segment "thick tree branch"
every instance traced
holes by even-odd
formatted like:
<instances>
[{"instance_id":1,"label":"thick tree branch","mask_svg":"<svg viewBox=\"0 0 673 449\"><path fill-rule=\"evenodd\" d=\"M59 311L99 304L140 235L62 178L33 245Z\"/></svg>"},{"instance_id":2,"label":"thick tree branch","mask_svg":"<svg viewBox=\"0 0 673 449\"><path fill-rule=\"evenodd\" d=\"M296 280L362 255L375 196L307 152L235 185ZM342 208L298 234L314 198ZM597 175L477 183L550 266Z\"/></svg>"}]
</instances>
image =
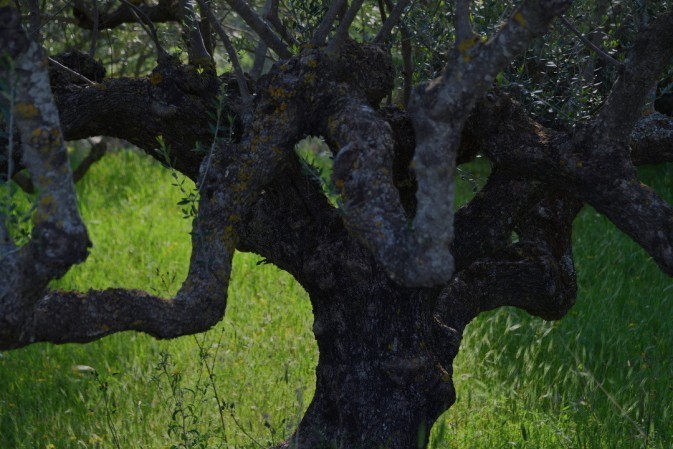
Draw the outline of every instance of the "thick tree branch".
<instances>
[{"instance_id":1,"label":"thick tree branch","mask_svg":"<svg viewBox=\"0 0 673 449\"><path fill-rule=\"evenodd\" d=\"M628 145L618 144L609 139L601 139L600 134L587 136L584 131L573 137L563 133L546 130L525 117L520 108L505 98L494 99L487 101L492 108L485 106L477 111L481 125L479 136L471 136L472 141L480 141L486 155L495 163L510 172L542 181L574 192L582 199L604 214L650 254L663 271L673 274L673 209L653 191L639 182L632 163ZM656 156L650 152L653 148L642 146L647 143L663 145L670 141L670 134L665 127L656 126L656 118L650 118L632 135L636 144L633 159L640 162L666 160L670 155L670 150ZM497 142L493 140L493 136L500 136Z\"/></svg>"},{"instance_id":2,"label":"thick tree branch","mask_svg":"<svg viewBox=\"0 0 673 449\"><path fill-rule=\"evenodd\" d=\"M472 26L470 15L470 6L471 0L456 0L455 5L454 21L456 33L456 43L460 44L462 42L468 42L474 39L475 35Z\"/></svg>"},{"instance_id":3,"label":"thick tree branch","mask_svg":"<svg viewBox=\"0 0 673 449\"><path fill-rule=\"evenodd\" d=\"M148 4L142 1L139 5L134 5L124 2L115 10L109 13L102 14L98 17L99 29L103 30L115 28L125 23L132 23L137 22L135 10L136 8L146 17L153 23L179 21L179 14L173 0L159 0L157 4ZM94 25L94 21L93 12L84 0L80 0L75 2L74 14L76 19L75 24L83 28L93 29Z\"/></svg>"},{"instance_id":4,"label":"thick tree branch","mask_svg":"<svg viewBox=\"0 0 673 449\"><path fill-rule=\"evenodd\" d=\"M453 261L448 249L453 237L453 174L462 130L467 116L466 112L472 108L477 96L487 89L499 71L532 39L544 33L552 19L568 6L570 2L541 2L525 1L514 13L512 17L498 33L486 43L480 43L478 37L471 41L458 43L453 60L441 77L418 89L410 105L410 111L416 134L416 151L413 161L413 166L418 182L416 215L412 225L415 232L424 238L431 238L444 253L444 281L448 281L453 269Z\"/></svg>"},{"instance_id":5,"label":"thick tree branch","mask_svg":"<svg viewBox=\"0 0 673 449\"><path fill-rule=\"evenodd\" d=\"M673 118L658 113L654 113L640 119L636 125L631 135L631 141L630 145L632 162L636 165L649 164L656 164L666 162L673 162Z\"/></svg>"},{"instance_id":6,"label":"thick tree branch","mask_svg":"<svg viewBox=\"0 0 673 449\"><path fill-rule=\"evenodd\" d=\"M52 73L52 85L57 94L56 99L59 110L62 129L66 140L75 140L98 136L107 136L121 138L143 149L163 163L167 163L165 156L156 150L159 136L168 144L171 154L169 163L177 170L195 180L203 154L192 150L200 143L208 146L214 137L209 128L214 105L212 99L223 95L223 116L231 115L236 116L242 114L242 106L235 79L227 74L216 78L214 71L207 69L201 72L194 67L182 65L174 59L168 58L161 61L149 77L101 79L97 88L83 88L76 84L76 79L61 78L59 73ZM236 119L231 129L228 123L220 127L222 135L217 136L240 140L240 122ZM6 160L0 157L0 168L6 172ZM17 169L26 168L13 156ZM82 66L90 68L91 62L84 61ZM0 147L4 150L6 143L0 142ZM78 58L64 58L78 62ZM97 70L94 65L92 74Z\"/></svg>"},{"instance_id":7,"label":"thick tree branch","mask_svg":"<svg viewBox=\"0 0 673 449\"><path fill-rule=\"evenodd\" d=\"M22 160L30 172L32 180L41 192L37 199L38 208L33 223L34 227L31 242L19 252L19 257L27 257L35 251L38 255L43 252L52 253L44 256L45 260L36 264L36 271L45 278L62 274L63 265L69 267L73 260L80 261L86 251L76 243L84 239L84 246L88 243L85 230L78 213L71 171L67 162L67 155L61 131L58 112L52 98L45 58L41 49L36 43L29 41L19 25L18 11L6 6L0 10L9 26L3 29L1 39L12 52L13 64L7 68L3 67L3 78L15 84L15 97L11 106L20 133L23 153ZM58 240L64 236L73 236L73 254L60 254L66 249L58 247ZM55 234L53 243L43 242L51 233ZM58 262L59 256L64 259Z\"/></svg>"},{"instance_id":8,"label":"thick tree branch","mask_svg":"<svg viewBox=\"0 0 673 449\"><path fill-rule=\"evenodd\" d=\"M171 58L161 61L149 77L134 79L127 78L105 79L99 89L74 89L68 86L57 86L59 107L65 135L68 141L101 135L122 138L143 149L163 162L167 162L162 155L154 151L158 146L157 137L161 136L163 141L169 144L171 153L170 162L174 168L196 180L203 153L192 151L199 142L208 146L214 137L209 129L210 115L214 107L212 99L220 95L226 95L224 115L230 114L237 115L242 114L242 106L235 79L225 76L217 78L212 70L207 68L200 73L195 67L183 65ZM239 140L241 131L227 128L222 135Z\"/></svg>"},{"instance_id":9,"label":"thick tree branch","mask_svg":"<svg viewBox=\"0 0 673 449\"><path fill-rule=\"evenodd\" d=\"M591 166L587 167L588 175L583 186L582 196L597 210L608 217L617 227L628 235L648 252L663 271L673 276L673 208L665 201L658 196L656 192L639 181L629 161L628 165L621 163L615 163L608 166L601 166L599 170ZM607 177L609 172L616 173L617 176ZM588 184L589 178L593 180L592 184Z\"/></svg>"},{"instance_id":10,"label":"thick tree branch","mask_svg":"<svg viewBox=\"0 0 673 449\"><path fill-rule=\"evenodd\" d=\"M512 213L506 222L494 221L494 235L504 230L516 229L518 240L515 244L508 240L507 244L471 253L478 259L460 261L469 263L459 270L438 299L436 311L442 321L460 331L480 313L504 306L518 307L533 315L550 320L561 319L574 304L577 291L576 279L571 247L572 221L581 208L581 203L577 198L551 190L533 204L523 208L528 202L519 203L516 199L499 203L497 207L507 209L513 202L519 210ZM473 223L481 223L481 217L475 217L473 210L472 217L463 215L463 220ZM530 186L521 192L525 194L531 190L539 192L528 198L538 197L544 190ZM461 238L473 236L461 232L470 230L465 226L457 229ZM491 189L484 194L494 199L498 197L498 192ZM471 202L466 209L473 207Z\"/></svg>"},{"instance_id":11,"label":"thick tree branch","mask_svg":"<svg viewBox=\"0 0 673 449\"><path fill-rule=\"evenodd\" d=\"M467 268L457 273L438 300L437 312L444 322L450 323L457 329L463 328L478 315L483 312L505 306L511 306L523 309L530 314L550 320L562 318L574 303L576 291L574 280L570 281L559 261L548 254L541 253L532 245L515 244L510 250L474 262Z\"/></svg>"},{"instance_id":12,"label":"thick tree branch","mask_svg":"<svg viewBox=\"0 0 673 449\"><path fill-rule=\"evenodd\" d=\"M0 19L4 26L0 30L0 41L11 61L0 69L0 76L14 86L14 95L6 106L11 109L21 136L23 154L22 159L39 191L30 241L14 251L11 244L2 245L5 252L0 254L0 271L4 274L0 281L0 347L11 345L14 340L22 337L22 327L31 310L49 281L63 275L71 266L84 260L88 253L89 242L86 230L78 211L75 191L59 121L58 112L52 98L45 56L40 46L29 39L21 27L19 11L10 6L0 7ZM1 231L3 240L8 238L4 222Z\"/></svg>"},{"instance_id":13,"label":"thick tree branch","mask_svg":"<svg viewBox=\"0 0 673 449\"><path fill-rule=\"evenodd\" d=\"M438 242L431 236L419 235L409 226L397 191L392 181L393 141L391 128L374 110L353 100L348 100L337 107L337 111L329 118L328 138L341 148L336 159L333 176L335 184L341 193L343 201L344 221L348 230L373 251L376 258L386 269L392 279L404 285L432 286L451 275L444 270L453 269L445 263L448 251L448 242Z\"/></svg>"},{"instance_id":14,"label":"thick tree branch","mask_svg":"<svg viewBox=\"0 0 673 449\"><path fill-rule=\"evenodd\" d=\"M82 293L50 292L36 304L31 314L21 325L21 333L11 340L0 342L0 348L18 347L37 341L50 341L55 343L92 341L111 333L126 330L142 331L159 338L170 338L206 330L220 320L224 313L233 252L238 240L237 228L241 219L255 200L262 186L271 178L282 156L271 146L259 146L246 139L242 144L230 147L203 162L198 216L194 221L192 235L192 253L188 276L174 299L165 299L134 290L112 289Z\"/></svg>"},{"instance_id":15,"label":"thick tree branch","mask_svg":"<svg viewBox=\"0 0 673 449\"><path fill-rule=\"evenodd\" d=\"M162 339L205 330L217 322L223 314L226 304L226 287L228 283L236 237L230 215L235 213L237 207L225 203L228 195L222 192L215 193L213 169L206 185L209 194L202 196L199 205L199 216L195 219L192 235L192 254L189 273L175 299L163 299L139 291L116 289L83 293L49 292L37 303L25 321L20 324L20 332L14 339L2 342L0 347L7 348L19 347L37 341L51 341L56 343L92 341L110 333L132 329L146 332ZM241 179L233 179L231 184L236 185Z\"/></svg>"},{"instance_id":16,"label":"thick tree branch","mask_svg":"<svg viewBox=\"0 0 673 449\"><path fill-rule=\"evenodd\" d=\"M642 108L653 85L673 56L673 10L654 20L649 28L642 32L638 37L622 73L613 87L606 103L589 127L575 139L577 153L581 160L573 171L573 175L577 179L581 196L647 251L664 272L673 275L673 209L652 190L640 183L632 163L629 146L635 125L641 117Z\"/></svg>"},{"instance_id":17,"label":"thick tree branch","mask_svg":"<svg viewBox=\"0 0 673 449\"><path fill-rule=\"evenodd\" d=\"M569 142L570 137L562 133L544 127L530 118L522 106L503 94L491 93L478 103L466 125L461 150L473 154L480 152L512 173L548 182L569 185L574 185L577 181L573 172L579 165L586 166L586 159L579 156L580 151ZM655 113L640 118L630 136L630 157L634 165L655 164L673 161L673 118L661 114ZM579 146L584 147L586 142L581 140Z\"/></svg>"}]
</instances>

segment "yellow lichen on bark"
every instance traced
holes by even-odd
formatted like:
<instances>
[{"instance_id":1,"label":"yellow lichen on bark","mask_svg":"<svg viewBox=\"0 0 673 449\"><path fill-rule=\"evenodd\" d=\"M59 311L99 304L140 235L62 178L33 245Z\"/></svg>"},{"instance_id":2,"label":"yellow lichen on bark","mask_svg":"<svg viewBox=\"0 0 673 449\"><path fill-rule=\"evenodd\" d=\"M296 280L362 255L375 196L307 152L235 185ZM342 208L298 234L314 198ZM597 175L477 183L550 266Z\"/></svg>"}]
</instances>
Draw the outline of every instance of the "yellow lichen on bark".
<instances>
[{"instance_id":1,"label":"yellow lichen on bark","mask_svg":"<svg viewBox=\"0 0 673 449\"><path fill-rule=\"evenodd\" d=\"M155 72L156 73L152 73L149 77L150 82L154 85L161 83L163 81L163 77L161 73Z\"/></svg>"},{"instance_id":2,"label":"yellow lichen on bark","mask_svg":"<svg viewBox=\"0 0 673 449\"><path fill-rule=\"evenodd\" d=\"M33 217L32 222L34 226L38 226L39 224L53 220L57 213L58 203L52 194L47 194L42 196L39 201L37 209Z\"/></svg>"},{"instance_id":3,"label":"yellow lichen on bark","mask_svg":"<svg viewBox=\"0 0 673 449\"><path fill-rule=\"evenodd\" d=\"M39 114L39 110L34 104L26 102L19 102L14 105L14 110L18 117L26 119L36 118Z\"/></svg>"},{"instance_id":4,"label":"yellow lichen on bark","mask_svg":"<svg viewBox=\"0 0 673 449\"><path fill-rule=\"evenodd\" d=\"M40 127L34 129L31 134L30 145L43 154L50 154L61 146L61 135L59 129L56 127Z\"/></svg>"}]
</instances>

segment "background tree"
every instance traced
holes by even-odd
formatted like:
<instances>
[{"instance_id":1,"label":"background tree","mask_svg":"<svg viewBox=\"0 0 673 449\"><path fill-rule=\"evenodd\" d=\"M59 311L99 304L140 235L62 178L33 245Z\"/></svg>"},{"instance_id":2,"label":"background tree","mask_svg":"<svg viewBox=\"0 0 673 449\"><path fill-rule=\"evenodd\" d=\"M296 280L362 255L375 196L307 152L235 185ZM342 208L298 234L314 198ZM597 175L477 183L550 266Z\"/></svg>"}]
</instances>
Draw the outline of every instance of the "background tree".
<instances>
[{"instance_id":1,"label":"background tree","mask_svg":"<svg viewBox=\"0 0 673 449\"><path fill-rule=\"evenodd\" d=\"M426 445L429 426L455 401L451 370L465 326L481 312L511 305L546 319L561 319L575 301L576 289L571 243L572 221L583 204L590 204L642 246L666 273L673 273L673 209L638 180L633 164L670 161L670 120L658 114L643 115L669 65L673 50L673 14L666 3L636 2L624 11L600 1L572 6L570 1L415 3L313 2L256 4L232 0L225 3L184 1L52 3L46 12L35 0L20 8L1 2L6 148L1 168L7 182L25 167L37 192L32 232L26 242L15 241L5 208L1 226L0 347L8 350L40 341L85 343L122 330L138 330L164 339L206 330L223 317L233 250L252 251L293 275L310 295L315 317L313 329L320 350L315 395L294 437L281 445L412 448ZM198 213L193 223L191 264L187 278L175 298L167 299L136 290L114 289L71 292L49 290L47 284L87 257L88 236L79 216L64 141L100 135L123 138L197 181ZM294 146L307 136L322 136L334 155L332 205L317 184L306 183ZM140 26L152 42L157 62L149 76L121 76L142 72L148 61L147 47L119 49L123 59L110 64L121 72L107 75L94 57L102 30L121 28L122 42L141 37L133 31ZM479 155L492 165L486 185L470 203L453 213L454 167ZM52 57L49 69L40 44L57 41L62 26L51 21L68 7L68 28L83 28L69 44L88 51ZM213 120L213 98L225 94L228 121ZM605 27L583 34L572 22L582 14ZM223 64L214 36L221 40L233 74L216 74L216 62ZM557 85L540 96L534 85ZM29 32L21 28L21 11L27 16ZM222 24L225 12L236 19Z\"/></svg>"}]
</instances>

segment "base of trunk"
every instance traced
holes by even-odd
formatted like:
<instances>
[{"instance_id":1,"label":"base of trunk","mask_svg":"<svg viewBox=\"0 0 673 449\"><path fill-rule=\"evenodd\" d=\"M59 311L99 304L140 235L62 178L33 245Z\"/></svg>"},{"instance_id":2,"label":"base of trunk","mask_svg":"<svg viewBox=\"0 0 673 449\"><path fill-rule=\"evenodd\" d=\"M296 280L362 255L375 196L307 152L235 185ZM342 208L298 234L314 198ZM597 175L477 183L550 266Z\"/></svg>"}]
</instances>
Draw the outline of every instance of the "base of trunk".
<instances>
[{"instance_id":1,"label":"base of trunk","mask_svg":"<svg viewBox=\"0 0 673 449\"><path fill-rule=\"evenodd\" d=\"M323 365L320 369L319 382L313 400L293 437L278 448L315 449L332 448L367 449L417 449L427 447L430 429L440 414L451 406L456 399L450 373L425 368L408 366L403 369L409 374L414 373L415 383L405 375L392 374L396 368L391 366L330 367ZM406 385L399 385L400 381L411 381Z\"/></svg>"},{"instance_id":2,"label":"base of trunk","mask_svg":"<svg viewBox=\"0 0 673 449\"><path fill-rule=\"evenodd\" d=\"M458 332L447 337L446 328L436 319L433 309L437 292L404 289L388 280L384 273L373 275L370 271L360 286L357 282L339 282L340 289L309 290L315 318L313 327L320 353L316 374L316 389L314 397L295 434L278 448L418 449L426 447L431 427L439 416L455 402L451 362L457 353L459 341Z\"/></svg>"}]
</instances>

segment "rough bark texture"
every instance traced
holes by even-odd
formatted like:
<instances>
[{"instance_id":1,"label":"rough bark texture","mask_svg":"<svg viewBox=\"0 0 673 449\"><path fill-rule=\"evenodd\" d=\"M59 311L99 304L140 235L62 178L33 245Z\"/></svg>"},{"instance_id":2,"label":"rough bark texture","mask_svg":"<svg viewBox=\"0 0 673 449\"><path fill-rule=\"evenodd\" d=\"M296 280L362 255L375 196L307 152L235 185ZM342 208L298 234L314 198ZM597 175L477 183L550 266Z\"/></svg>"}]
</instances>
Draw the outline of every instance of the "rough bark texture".
<instances>
[{"instance_id":1,"label":"rough bark texture","mask_svg":"<svg viewBox=\"0 0 673 449\"><path fill-rule=\"evenodd\" d=\"M223 317L233 250L252 251L292 274L309 293L315 314L314 331L320 352L315 395L296 433L279 447L317 448L328 447L413 449L426 446L431 423L455 401L451 367L466 325L482 311L511 305L546 319L561 319L575 302L576 286L571 244L572 221L583 204L590 203L645 248L665 271L673 274L673 209L637 179L633 164L671 161L672 120L657 114L642 118L636 112L665 61L673 57L673 14L662 15L640 36L611 98L593 120L573 133L549 129L530 119L521 106L499 91L486 93L498 71L567 8L569 1L524 1L492 40L469 39L458 42L442 75L417 90L410 111L378 107L392 87L392 64L384 47L345 40L335 48L309 45L290 58L282 41L267 36L266 43L283 57L251 87L256 96L249 112L214 139L209 129L212 98L224 89L227 112L244 115L235 80L163 56L152 73L144 78L97 79L93 87L65 77L51 77L58 116L48 91L46 67L35 45L19 30L17 12L5 5L0 38L16 62L16 145L22 144L22 159L41 195L31 242L18 249L0 223L0 349L18 348L38 341L85 343L122 330L139 330L164 339L207 329ZM66 140L104 134L125 139L197 181L200 207L192 235L192 255L188 277L175 298L161 298L139 291L119 289L82 292L46 291L47 282L86 257L87 234L77 215L59 124ZM323 135L335 155L334 180L345 206L337 211L329 204L318 186L306 181L294 152L294 145L307 135ZM475 198L453 214L451 175L456 165L480 153L494 164L487 183ZM243 1L228 1L254 29L274 33ZM327 19L325 27L317 42L324 42L334 19ZM14 154L0 165L5 174Z\"/></svg>"},{"instance_id":2,"label":"rough bark texture","mask_svg":"<svg viewBox=\"0 0 673 449\"><path fill-rule=\"evenodd\" d=\"M5 6L0 12L3 26L0 30L0 40L10 59L0 69L0 76L10 87L9 98L2 100L9 111L8 123L16 123L23 144L21 150L23 164L29 171L39 193L36 199L37 209L33 218L33 228L30 242L17 248L10 239L5 227L5 216L2 210L2 252L0 256L0 271L5 277L0 284L0 346L13 346L13 341L32 338L31 332L27 327L36 303L42 296L49 281L62 276L73 265L85 259L90 245L86 230L78 212L77 201L58 115L50 88L45 56L42 49L37 43L30 41L20 27L18 11Z\"/></svg>"},{"instance_id":3,"label":"rough bark texture","mask_svg":"<svg viewBox=\"0 0 673 449\"><path fill-rule=\"evenodd\" d=\"M155 4L149 4L145 2L120 2L118 7L112 11L100 14L97 21L99 29L110 29L115 28L125 23L137 22L139 16L150 21L155 23L173 21L179 21L179 15L177 2L170 0L160 0ZM83 0L74 1L73 15L76 20L76 25L89 29L93 29L94 25L94 10L90 2Z\"/></svg>"}]
</instances>

